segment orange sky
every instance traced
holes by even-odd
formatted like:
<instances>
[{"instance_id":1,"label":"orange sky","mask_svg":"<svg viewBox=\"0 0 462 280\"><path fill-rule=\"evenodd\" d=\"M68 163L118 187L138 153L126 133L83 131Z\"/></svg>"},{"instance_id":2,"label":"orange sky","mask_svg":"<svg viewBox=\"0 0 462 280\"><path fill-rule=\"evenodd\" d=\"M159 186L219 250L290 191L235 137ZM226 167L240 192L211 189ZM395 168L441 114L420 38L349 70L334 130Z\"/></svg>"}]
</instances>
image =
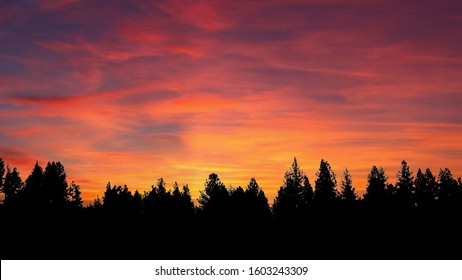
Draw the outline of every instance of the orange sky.
<instances>
[{"instance_id":1,"label":"orange sky","mask_svg":"<svg viewBox=\"0 0 462 280\"><path fill-rule=\"evenodd\" d=\"M227 186L246 186L251 177L255 177L271 201L295 155L314 187L315 173L322 158L328 160L339 178L346 166L350 170L356 188L361 194L365 188L367 175L372 165L383 166L392 183L404 158L413 170L430 167L436 175L440 168L449 167L455 176L462 176L462 37L462 5L459 0L437 3L414 1L288 1L112 1L73 1L10 1L0 3L0 119L0 155L9 165L18 167L25 180L37 159L44 167L49 160L61 161L67 170L68 179L79 184L87 202L102 194L107 182L128 185L130 189L146 190L162 176L171 188L175 180L181 185L188 183L195 198L209 173L216 172Z\"/></svg>"}]
</instances>

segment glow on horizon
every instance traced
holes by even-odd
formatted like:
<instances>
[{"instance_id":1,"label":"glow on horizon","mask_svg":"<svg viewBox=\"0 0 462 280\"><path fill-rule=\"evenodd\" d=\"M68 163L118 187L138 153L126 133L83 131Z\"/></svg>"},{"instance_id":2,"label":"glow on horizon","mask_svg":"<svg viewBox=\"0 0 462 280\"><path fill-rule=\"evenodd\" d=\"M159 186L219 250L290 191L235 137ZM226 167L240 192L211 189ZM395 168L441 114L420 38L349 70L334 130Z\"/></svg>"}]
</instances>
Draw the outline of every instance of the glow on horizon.
<instances>
[{"instance_id":1,"label":"glow on horizon","mask_svg":"<svg viewBox=\"0 0 462 280\"><path fill-rule=\"evenodd\" d=\"M22 1L0 3L0 120L0 155L10 166L18 167L23 179L27 177L37 159L43 167L49 161L62 161L69 178L81 186L86 202L102 195L107 182L119 185L127 184L131 190L147 190L162 176L171 188L176 180L180 185L189 184L194 199L198 196L209 173L216 172L227 186L246 186L251 177L255 177L271 203L295 155L313 186L320 159L328 160L340 180L346 166L352 174L355 188L362 195L371 165L383 166L392 183L403 159L407 161L414 172L429 167L436 176L440 168L448 167L456 177L462 176L462 75L462 38L460 34L462 4L458 1L413 4L405 1L392 1L393 6L374 1L268 1L262 2L242 1L173 1L137 2L113 1L111 5L95 1Z\"/></svg>"}]
</instances>

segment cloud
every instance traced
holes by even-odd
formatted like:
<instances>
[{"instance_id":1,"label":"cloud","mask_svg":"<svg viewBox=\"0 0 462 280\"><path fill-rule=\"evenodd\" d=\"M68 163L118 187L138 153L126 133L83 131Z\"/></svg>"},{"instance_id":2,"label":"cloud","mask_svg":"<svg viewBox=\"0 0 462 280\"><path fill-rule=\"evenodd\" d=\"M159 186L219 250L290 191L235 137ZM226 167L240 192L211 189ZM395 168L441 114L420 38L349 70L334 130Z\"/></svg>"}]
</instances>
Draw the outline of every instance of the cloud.
<instances>
[{"instance_id":1,"label":"cloud","mask_svg":"<svg viewBox=\"0 0 462 280\"><path fill-rule=\"evenodd\" d=\"M299 156L312 181L321 158L329 159L339 175L345 166L352 170L357 190L364 190L366 177L371 165L382 165L394 173L403 157L417 167L437 169L441 163L434 158L444 158L455 174L462 172L459 156L462 118L459 112L462 63L460 1L425 2L417 5L412 1L240 1L112 1L53 1L1 2L0 15L0 116L2 120L2 153L24 173L29 171L35 161L62 160L71 178L81 185L87 199L101 192L107 180L147 189L157 177L189 183L196 196L209 172L218 171L227 184L244 186L252 176L257 176L270 197L274 197L283 175L294 155Z\"/></svg>"}]
</instances>

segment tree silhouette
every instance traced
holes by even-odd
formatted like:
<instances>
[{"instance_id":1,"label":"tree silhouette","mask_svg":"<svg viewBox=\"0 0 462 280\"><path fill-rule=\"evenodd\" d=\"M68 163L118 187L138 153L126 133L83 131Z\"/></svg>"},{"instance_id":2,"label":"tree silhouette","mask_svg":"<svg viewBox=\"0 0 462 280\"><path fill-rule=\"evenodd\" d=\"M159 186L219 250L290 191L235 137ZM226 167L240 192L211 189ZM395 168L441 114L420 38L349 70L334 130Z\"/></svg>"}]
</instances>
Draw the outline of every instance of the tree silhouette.
<instances>
[{"instance_id":1,"label":"tree silhouette","mask_svg":"<svg viewBox=\"0 0 462 280\"><path fill-rule=\"evenodd\" d=\"M175 182L172 194L172 198L173 212L174 217L184 220L188 219L192 217L194 213L194 207L188 185L183 186L181 192L177 182Z\"/></svg>"},{"instance_id":2,"label":"tree silhouette","mask_svg":"<svg viewBox=\"0 0 462 280\"><path fill-rule=\"evenodd\" d=\"M66 200L69 208L75 209L79 209L82 208L82 203L81 195L80 186L74 183L76 182L72 181L67 192L67 196Z\"/></svg>"},{"instance_id":3,"label":"tree silhouette","mask_svg":"<svg viewBox=\"0 0 462 280\"><path fill-rule=\"evenodd\" d=\"M271 213L268 201L263 190L259 186L255 178L251 178L251 179L245 190L244 195L244 201L245 211L247 214L247 218L252 221L259 221L263 220L268 219Z\"/></svg>"},{"instance_id":4,"label":"tree silhouette","mask_svg":"<svg viewBox=\"0 0 462 280\"><path fill-rule=\"evenodd\" d=\"M369 206L376 208L382 208L386 205L387 197L387 181L388 179L382 167L377 168L376 166L373 166L369 175L368 176L368 183L364 197L365 203Z\"/></svg>"},{"instance_id":5,"label":"tree silhouette","mask_svg":"<svg viewBox=\"0 0 462 280\"><path fill-rule=\"evenodd\" d=\"M335 201L338 195L337 193L336 186L337 184L334 172L331 169L330 165L327 161L321 160L320 167L316 174L317 178L315 182L314 201L319 205L328 205L328 204L332 205Z\"/></svg>"},{"instance_id":6,"label":"tree silhouette","mask_svg":"<svg viewBox=\"0 0 462 280\"><path fill-rule=\"evenodd\" d=\"M230 197L230 209L232 217L236 220L244 220L247 213L247 210L245 206L245 193L242 187L238 186L236 189L232 188L231 187L229 191Z\"/></svg>"},{"instance_id":7,"label":"tree silhouette","mask_svg":"<svg viewBox=\"0 0 462 280\"><path fill-rule=\"evenodd\" d=\"M396 199L398 207L403 208L409 208L413 206L414 184L412 173L409 169L407 162L403 160L401 163L401 168L397 174L396 191Z\"/></svg>"},{"instance_id":8,"label":"tree silhouette","mask_svg":"<svg viewBox=\"0 0 462 280\"><path fill-rule=\"evenodd\" d=\"M135 213L140 214L142 213L142 195L138 192L140 191L136 190L135 191L133 195L133 209Z\"/></svg>"},{"instance_id":9,"label":"tree silhouette","mask_svg":"<svg viewBox=\"0 0 462 280\"><path fill-rule=\"evenodd\" d=\"M462 178L460 177L458 177L458 188L456 194L456 204L460 207L458 208L462 208Z\"/></svg>"},{"instance_id":10,"label":"tree silhouette","mask_svg":"<svg viewBox=\"0 0 462 280\"><path fill-rule=\"evenodd\" d=\"M144 206L144 210L147 215L154 216L157 218L166 218L166 214L170 213L171 207L171 193L165 189L166 183L163 178L159 178L155 186L151 186L151 192L145 193L143 202Z\"/></svg>"},{"instance_id":11,"label":"tree silhouette","mask_svg":"<svg viewBox=\"0 0 462 280\"><path fill-rule=\"evenodd\" d=\"M3 192L5 196L4 199L4 206L8 208L13 208L17 206L19 199L20 194L23 189L24 184L16 168L14 167L12 171L8 166L3 187Z\"/></svg>"},{"instance_id":12,"label":"tree silhouette","mask_svg":"<svg viewBox=\"0 0 462 280\"><path fill-rule=\"evenodd\" d=\"M169 191L165 188L166 184L163 178L159 178L155 186L151 186L151 191L145 193L142 199L143 205L143 212L147 215L164 222L168 220L180 220L184 221L188 218L191 218L194 214L194 205L192 201L189 189L187 185L183 186L181 191L176 181L174 184L173 191Z\"/></svg>"},{"instance_id":13,"label":"tree silhouette","mask_svg":"<svg viewBox=\"0 0 462 280\"><path fill-rule=\"evenodd\" d=\"M438 195L438 202L441 206L446 207L452 208L456 203L457 199L458 187L458 182L454 178L451 172L448 168L440 169L438 177L439 184Z\"/></svg>"},{"instance_id":14,"label":"tree silhouette","mask_svg":"<svg viewBox=\"0 0 462 280\"><path fill-rule=\"evenodd\" d=\"M314 192L310 182L309 181L308 177L305 175L303 179L303 185L301 193L301 206L300 208L302 213L307 214L308 214L310 210L312 207L314 195Z\"/></svg>"},{"instance_id":15,"label":"tree silhouette","mask_svg":"<svg viewBox=\"0 0 462 280\"><path fill-rule=\"evenodd\" d=\"M0 192L4 193L4 187L3 189L4 184L5 166L5 164L2 158L0 156Z\"/></svg>"},{"instance_id":16,"label":"tree silhouette","mask_svg":"<svg viewBox=\"0 0 462 280\"><path fill-rule=\"evenodd\" d=\"M191 215L195 213L195 209L194 204L192 200L191 194L188 185L184 185L182 189L181 198L182 199L181 203L183 211L183 213L187 216Z\"/></svg>"},{"instance_id":17,"label":"tree silhouette","mask_svg":"<svg viewBox=\"0 0 462 280\"><path fill-rule=\"evenodd\" d=\"M89 208L98 209L98 210L102 208L103 206L102 200L101 200L99 196L98 196L92 201L94 202L90 203Z\"/></svg>"},{"instance_id":18,"label":"tree silhouette","mask_svg":"<svg viewBox=\"0 0 462 280\"><path fill-rule=\"evenodd\" d=\"M63 165L59 162L48 162L48 163L43 174L43 190L45 194L47 204L49 208L53 208L62 209L66 207L68 203L68 184L66 178L66 173Z\"/></svg>"},{"instance_id":19,"label":"tree silhouette","mask_svg":"<svg viewBox=\"0 0 462 280\"><path fill-rule=\"evenodd\" d=\"M345 169L341 183L341 190L340 197L342 202L347 206L352 206L356 201L358 197L356 193L355 194L355 189L352 184L352 178L348 170L349 169Z\"/></svg>"},{"instance_id":20,"label":"tree silhouette","mask_svg":"<svg viewBox=\"0 0 462 280\"><path fill-rule=\"evenodd\" d=\"M281 186L275 199L273 205L273 211L276 217L280 218L295 217L302 215L306 209L309 202L305 200L309 198L310 189L312 190L308 180L304 173L300 168L295 157L291 167L284 175L284 186Z\"/></svg>"},{"instance_id":21,"label":"tree silhouette","mask_svg":"<svg viewBox=\"0 0 462 280\"><path fill-rule=\"evenodd\" d=\"M414 182L415 188L415 199L417 207L424 209L430 208L434 205L437 192L438 188L435 176L434 177L430 169L426 169L425 173L422 173L421 169L419 168L416 174L416 177Z\"/></svg>"},{"instance_id":22,"label":"tree silhouette","mask_svg":"<svg viewBox=\"0 0 462 280\"><path fill-rule=\"evenodd\" d=\"M385 193L384 205L387 206L395 206L397 203L396 199L397 195L397 190L396 186L391 183L386 184Z\"/></svg>"},{"instance_id":23,"label":"tree silhouette","mask_svg":"<svg viewBox=\"0 0 462 280\"><path fill-rule=\"evenodd\" d=\"M139 205L137 205L135 199L132 194L126 185L122 186L113 186L112 188L110 182L108 182L106 188L103 198L103 203L102 207L107 213L119 215L124 215L122 214L131 215L136 214L137 209L139 209Z\"/></svg>"},{"instance_id":24,"label":"tree silhouette","mask_svg":"<svg viewBox=\"0 0 462 280\"><path fill-rule=\"evenodd\" d=\"M204 214L210 216L221 216L229 214L230 204L230 196L228 191L224 184L223 184L216 173L212 173L204 183L205 187L204 191L200 191L200 197L197 199Z\"/></svg>"},{"instance_id":25,"label":"tree silhouette","mask_svg":"<svg viewBox=\"0 0 462 280\"><path fill-rule=\"evenodd\" d=\"M271 210L264 192L253 177L246 187L226 188L216 173L209 174L198 200L200 208L195 208L187 184L181 189L176 182L171 190L167 190L165 180L160 177L150 191L141 195L137 190L132 194L126 185L112 186L108 182L101 201L98 196L88 207L82 207L81 188L73 180L68 186L65 168L58 162L48 162L44 172L37 161L24 185L16 168L6 168L0 157L0 183L4 198L0 210L3 225L18 242L3 242L1 252L16 253L48 250L68 254L75 251L62 244L75 245L73 237L62 233L71 232L77 236L87 236L86 240L104 240L98 253L111 257L123 250L140 251L138 245L114 239L114 232L126 239L148 240L142 246L144 250L162 257L196 253L188 248L181 239L185 234L196 240L207 236L207 240L221 245L207 249L218 256L251 248L251 256L265 257L271 255L273 248L268 249L267 244L276 240L284 240L283 246L276 247L290 253L294 248L316 257L346 256L354 250L361 252L366 256L380 257L383 251L397 252L404 257L438 257L447 248L458 250L458 239L462 232L460 215L462 208L462 178L455 179L448 168L439 170L438 181L429 169L424 172L419 168L414 179L405 160L397 174L397 185L389 184L383 168L372 167L363 200L357 197L348 168L343 172L340 191L337 195L335 175L327 161L322 159L315 183L315 192L295 158L290 168L284 175L284 184L280 187ZM222 238L226 234L232 236L251 231L247 238ZM366 246L356 246L351 240L361 235ZM436 243L428 241L427 236L438 235L445 236ZM159 231L173 240L159 242ZM303 242L293 236L303 236ZM413 236L412 241L402 236ZM340 234L338 242L332 242Z\"/></svg>"},{"instance_id":26,"label":"tree silhouette","mask_svg":"<svg viewBox=\"0 0 462 280\"><path fill-rule=\"evenodd\" d=\"M24 190L20 198L21 200L21 207L33 209L43 209L47 207L47 199L46 194L43 189L43 168L39 165L37 161L31 173L26 180Z\"/></svg>"}]
</instances>

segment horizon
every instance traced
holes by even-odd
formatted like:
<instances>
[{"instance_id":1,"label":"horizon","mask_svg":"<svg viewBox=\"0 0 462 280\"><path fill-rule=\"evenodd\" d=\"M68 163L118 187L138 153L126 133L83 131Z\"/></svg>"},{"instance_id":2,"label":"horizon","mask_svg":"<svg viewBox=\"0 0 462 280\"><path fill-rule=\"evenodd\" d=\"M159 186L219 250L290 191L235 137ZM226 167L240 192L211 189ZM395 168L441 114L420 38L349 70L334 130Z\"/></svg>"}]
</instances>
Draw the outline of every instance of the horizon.
<instances>
[{"instance_id":1,"label":"horizon","mask_svg":"<svg viewBox=\"0 0 462 280\"><path fill-rule=\"evenodd\" d=\"M249 178L247 183L237 185L229 184L223 180L219 174L215 172L209 172L204 179L202 186L196 188L187 183L182 184L177 180L170 182L161 176L156 178L150 186L136 187L123 183L115 183L110 180L103 187L99 188L101 192L92 198L90 197L86 199L83 191L82 194L82 198L83 206L89 206L97 199L103 199L105 189L108 183L113 187L118 186L127 186L129 191L133 194L136 190L142 195L150 192L156 185L158 180L162 178L166 184L166 190L170 192L173 190L174 184L177 183L180 188L187 185L191 193L192 202L198 207L198 200L201 191L204 191L204 184L209 175L213 173L217 174L221 182L223 182L228 190L229 190L241 187L245 190L251 179L255 178L260 187L265 192L265 196L268 198L268 202L271 208L275 198L280 187L283 187L284 173L290 169L290 164L287 169L281 174L281 184L278 186L273 186L275 191L268 194L266 188L260 184L260 181L254 177ZM360 186L359 191L354 176L351 177L353 184L352 186L359 199L363 199L367 186L368 186L367 177L370 173L370 169L364 180L364 186ZM458 174L453 173L450 167L443 167L436 170L429 169L438 182L438 175L441 169L448 168L453 176L453 178L456 180L462 177ZM302 168L300 169L308 178L311 185L314 190L316 178L317 180L316 172L319 171L319 168L313 171L313 177L310 177L309 173ZM332 168L337 183L335 189L340 192L341 190L341 183L343 179L343 172L345 169L340 173L335 172ZM385 174L387 177L387 183L396 186L396 176L390 176L384 167ZM411 176L414 180L418 169L420 169L424 173L427 168L418 167L416 171L410 168ZM25 184L25 182L30 173L25 175L18 169L21 178ZM78 186L80 184L67 175L67 183L75 182ZM17 167L12 166L5 162L5 169L8 167L12 169ZM46 164L35 161L45 170ZM47 163L54 162L59 162L61 161L47 161ZM384 166L378 165L373 165L379 168ZM347 168L350 175L351 176L351 171ZM298 165L300 166L299 160L297 159ZM399 172L397 171L395 175Z\"/></svg>"},{"instance_id":2,"label":"horizon","mask_svg":"<svg viewBox=\"0 0 462 280\"><path fill-rule=\"evenodd\" d=\"M250 178L255 177L271 204L295 156L313 186L321 158L329 161L339 183L344 169L349 168L357 194L364 194L368 174L373 165L382 166L393 185L402 160L407 161L414 176L418 169L430 168L435 176L441 168L450 168L455 178L462 176L462 35L462 2L449 0L434 3L418 1L319 1L198 1L113 2L68 0L64 1L8 1L0 3L0 108L0 157L12 167L17 167L24 181L37 159L42 167L49 161L60 161L66 169L69 182L74 181L81 187L82 197L86 203L103 194L106 184L127 185L130 190L148 190L161 176L171 188L176 180L180 186L188 184L195 201L209 173L217 173L227 187L247 186Z\"/></svg>"}]
</instances>

